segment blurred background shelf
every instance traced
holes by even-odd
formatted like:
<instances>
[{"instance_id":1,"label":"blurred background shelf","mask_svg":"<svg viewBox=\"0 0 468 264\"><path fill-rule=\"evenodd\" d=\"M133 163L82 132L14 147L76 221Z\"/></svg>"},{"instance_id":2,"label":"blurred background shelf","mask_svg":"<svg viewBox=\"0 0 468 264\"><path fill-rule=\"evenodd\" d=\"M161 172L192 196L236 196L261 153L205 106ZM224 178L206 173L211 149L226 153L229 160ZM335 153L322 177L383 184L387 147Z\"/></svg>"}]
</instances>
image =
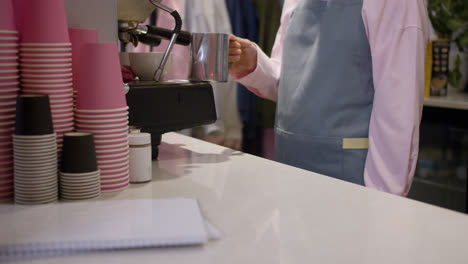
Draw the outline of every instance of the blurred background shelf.
<instances>
[{"instance_id":1,"label":"blurred background shelf","mask_svg":"<svg viewBox=\"0 0 468 264\"><path fill-rule=\"evenodd\" d=\"M467 197L468 131L468 97L465 93L458 97L453 94L445 98L428 98L425 102L420 130L420 144L418 161L414 181L408 197L413 199L462 212L467 212Z\"/></svg>"},{"instance_id":2,"label":"blurred background shelf","mask_svg":"<svg viewBox=\"0 0 468 264\"><path fill-rule=\"evenodd\" d=\"M449 88L448 94L447 96L439 97L429 97L424 99L424 106L444 108L464 110L468 110L468 94L459 92L456 90L450 90Z\"/></svg>"}]
</instances>

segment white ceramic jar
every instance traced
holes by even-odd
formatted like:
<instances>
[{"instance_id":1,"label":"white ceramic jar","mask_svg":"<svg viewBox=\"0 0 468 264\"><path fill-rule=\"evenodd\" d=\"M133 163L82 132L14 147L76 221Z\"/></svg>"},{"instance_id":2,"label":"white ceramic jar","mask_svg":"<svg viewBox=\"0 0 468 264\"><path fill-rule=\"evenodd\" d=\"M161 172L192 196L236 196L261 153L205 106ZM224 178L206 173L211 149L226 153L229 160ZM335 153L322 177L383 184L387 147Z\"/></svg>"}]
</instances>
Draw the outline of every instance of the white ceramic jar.
<instances>
[{"instance_id":1,"label":"white ceramic jar","mask_svg":"<svg viewBox=\"0 0 468 264\"><path fill-rule=\"evenodd\" d=\"M130 183L138 183L147 182L152 180L152 174L151 135L148 133L129 133L129 140L130 172Z\"/></svg>"}]
</instances>

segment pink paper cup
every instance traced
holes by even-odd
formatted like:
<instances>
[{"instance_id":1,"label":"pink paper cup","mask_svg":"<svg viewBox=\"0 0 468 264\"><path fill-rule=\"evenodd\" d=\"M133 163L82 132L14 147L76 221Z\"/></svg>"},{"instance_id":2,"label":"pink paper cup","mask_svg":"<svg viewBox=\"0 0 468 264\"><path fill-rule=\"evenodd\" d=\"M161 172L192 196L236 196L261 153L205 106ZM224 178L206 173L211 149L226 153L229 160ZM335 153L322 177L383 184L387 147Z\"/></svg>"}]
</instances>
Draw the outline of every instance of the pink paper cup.
<instances>
[{"instance_id":1,"label":"pink paper cup","mask_svg":"<svg viewBox=\"0 0 468 264\"><path fill-rule=\"evenodd\" d=\"M125 156L129 157L129 149L124 149L126 150L116 151L112 153L98 153L97 156L99 160L106 161L104 160L108 161L120 158L122 158Z\"/></svg>"},{"instance_id":2,"label":"pink paper cup","mask_svg":"<svg viewBox=\"0 0 468 264\"><path fill-rule=\"evenodd\" d=\"M9 56L18 56L19 50L17 48L13 47L0 47L0 56L4 56L2 57Z\"/></svg>"},{"instance_id":3,"label":"pink paper cup","mask_svg":"<svg viewBox=\"0 0 468 264\"><path fill-rule=\"evenodd\" d=\"M118 144L109 144L105 145L97 144L97 142L95 148L100 151L102 150L104 151L114 149L121 149L129 146L128 142L122 142Z\"/></svg>"},{"instance_id":4,"label":"pink paper cup","mask_svg":"<svg viewBox=\"0 0 468 264\"><path fill-rule=\"evenodd\" d=\"M14 91L10 91L0 92L0 99L4 100L9 99L10 99L16 100L16 98L18 94L18 90ZM0 87L0 91L2 88L4 87Z\"/></svg>"},{"instance_id":5,"label":"pink paper cup","mask_svg":"<svg viewBox=\"0 0 468 264\"><path fill-rule=\"evenodd\" d=\"M0 169L13 168L13 161L12 161L9 163L0 164Z\"/></svg>"},{"instance_id":6,"label":"pink paper cup","mask_svg":"<svg viewBox=\"0 0 468 264\"><path fill-rule=\"evenodd\" d=\"M121 185L129 182L129 175L125 176L111 180L110 179L106 179L102 181L101 182L101 187L112 187L116 185Z\"/></svg>"},{"instance_id":7,"label":"pink paper cup","mask_svg":"<svg viewBox=\"0 0 468 264\"><path fill-rule=\"evenodd\" d=\"M6 60L17 60L20 58L18 54L18 50L15 50L7 49L0 47L0 61L4 62Z\"/></svg>"},{"instance_id":8,"label":"pink paper cup","mask_svg":"<svg viewBox=\"0 0 468 264\"><path fill-rule=\"evenodd\" d=\"M128 112L123 112L121 113L105 115L101 114L92 115L88 115L84 114L76 113L76 118L84 121L89 120L101 120L116 119L120 119L124 118L128 119Z\"/></svg>"},{"instance_id":9,"label":"pink paper cup","mask_svg":"<svg viewBox=\"0 0 468 264\"><path fill-rule=\"evenodd\" d=\"M55 42L45 42L41 43L37 42L26 42L22 41L24 42L19 43L20 47L31 48L69 48L71 47L71 43L69 42L63 42L59 43Z\"/></svg>"},{"instance_id":10,"label":"pink paper cup","mask_svg":"<svg viewBox=\"0 0 468 264\"><path fill-rule=\"evenodd\" d=\"M0 64L7 65L13 65L19 62L18 61L17 59L9 59L7 60L0 60ZM16 68L18 67L13 67ZM5 68L0 68L3 69Z\"/></svg>"},{"instance_id":11,"label":"pink paper cup","mask_svg":"<svg viewBox=\"0 0 468 264\"><path fill-rule=\"evenodd\" d=\"M21 25L22 25L22 42L37 43L69 43L68 28L64 4L64 0L43 0L39 1L35 0L23 0L23 16Z\"/></svg>"},{"instance_id":12,"label":"pink paper cup","mask_svg":"<svg viewBox=\"0 0 468 264\"><path fill-rule=\"evenodd\" d=\"M3 74L14 74L19 75L19 70L18 68L15 68L11 69L0 69L0 73Z\"/></svg>"},{"instance_id":13,"label":"pink paper cup","mask_svg":"<svg viewBox=\"0 0 468 264\"><path fill-rule=\"evenodd\" d=\"M72 83L72 78L26 78L21 78L22 85L26 85L25 86L33 84L34 85L60 85L58 84L65 85L69 85L71 81Z\"/></svg>"},{"instance_id":14,"label":"pink paper cup","mask_svg":"<svg viewBox=\"0 0 468 264\"><path fill-rule=\"evenodd\" d=\"M54 127L54 131L59 135L60 134L61 134L63 138L63 134L70 132L72 132L74 130L73 125L72 127L60 128L55 129ZM60 136L56 136L58 137Z\"/></svg>"},{"instance_id":15,"label":"pink paper cup","mask_svg":"<svg viewBox=\"0 0 468 264\"><path fill-rule=\"evenodd\" d=\"M3 115L11 112L10 108L15 108L16 103L16 99L0 99L0 104L4 104L3 105L0 109L0 114ZM6 111L3 111L3 109L6 109ZM12 110L16 112L16 109Z\"/></svg>"},{"instance_id":16,"label":"pink paper cup","mask_svg":"<svg viewBox=\"0 0 468 264\"><path fill-rule=\"evenodd\" d=\"M16 30L0 29L0 36L4 37L11 36L18 36L20 31Z\"/></svg>"},{"instance_id":17,"label":"pink paper cup","mask_svg":"<svg viewBox=\"0 0 468 264\"><path fill-rule=\"evenodd\" d=\"M17 36L0 36L0 43L8 44L17 43L18 43L19 39L19 37Z\"/></svg>"},{"instance_id":18,"label":"pink paper cup","mask_svg":"<svg viewBox=\"0 0 468 264\"><path fill-rule=\"evenodd\" d=\"M125 137L128 137L128 130L127 130L120 133L106 134L95 134L95 140L97 141L104 140L108 141L109 140L119 140Z\"/></svg>"},{"instance_id":19,"label":"pink paper cup","mask_svg":"<svg viewBox=\"0 0 468 264\"><path fill-rule=\"evenodd\" d=\"M20 47L19 49L21 54L23 54L26 56L32 54L58 54L69 53L73 50L72 49L71 47L48 48L40 47Z\"/></svg>"},{"instance_id":20,"label":"pink paper cup","mask_svg":"<svg viewBox=\"0 0 468 264\"><path fill-rule=\"evenodd\" d=\"M124 113L128 114L128 111L129 107L127 106L124 107L108 109L97 109L87 108L89 109L81 108L77 108L76 111L78 114L89 115L99 115L118 114L124 114Z\"/></svg>"},{"instance_id":21,"label":"pink paper cup","mask_svg":"<svg viewBox=\"0 0 468 264\"><path fill-rule=\"evenodd\" d=\"M100 175L101 180L108 180L119 179L123 177L128 177L129 175L129 171L128 169L126 170L121 170L121 172L117 173L108 173L108 175Z\"/></svg>"},{"instance_id":22,"label":"pink paper cup","mask_svg":"<svg viewBox=\"0 0 468 264\"><path fill-rule=\"evenodd\" d=\"M67 59L72 57L72 53L70 52L64 52L58 53L60 52L52 53L44 53L46 52L40 53L32 53L34 52L26 53L21 51L20 56L22 57L20 58L31 59Z\"/></svg>"},{"instance_id":23,"label":"pink paper cup","mask_svg":"<svg viewBox=\"0 0 468 264\"><path fill-rule=\"evenodd\" d=\"M73 104L63 104L57 105L59 104L53 104L55 105L51 106L51 109L54 115L60 115L68 113L73 110Z\"/></svg>"},{"instance_id":24,"label":"pink paper cup","mask_svg":"<svg viewBox=\"0 0 468 264\"><path fill-rule=\"evenodd\" d=\"M83 130L91 132L97 134L111 134L122 133L127 130L128 130L128 126L126 125L121 126L105 127L100 128L94 127L83 126L79 124L76 124L77 131L78 130Z\"/></svg>"},{"instance_id":25,"label":"pink paper cup","mask_svg":"<svg viewBox=\"0 0 468 264\"><path fill-rule=\"evenodd\" d=\"M1 63L0 61L0 70L14 70L18 69L19 63L15 62L16 63Z\"/></svg>"},{"instance_id":26,"label":"pink paper cup","mask_svg":"<svg viewBox=\"0 0 468 264\"><path fill-rule=\"evenodd\" d=\"M4 190L7 187L13 187L13 179L9 180L0 181L0 189Z\"/></svg>"},{"instance_id":27,"label":"pink paper cup","mask_svg":"<svg viewBox=\"0 0 468 264\"><path fill-rule=\"evenodd\" d=\"M21 73L21 77L24 78L34 79L36 80L51 79L55 80L56 79L61 79L72 78L73 75L72 72L67 72L61 73L57 72L53 73L23 73L25 72Z\"/></svg>"},{"instance_id":28,"label":"pink paper cup","mask_svg":"<svg viewBox=\"0 0 468 264\"><path fill-rule=\"evenodd\" d=\"M125 162L128 163L129 161L129 157L128 155L121 158L110 160L100 160L98 161L98 165L102 165L105 166L121 164Z\"/></svg>"},{"instance_id":29,"label":"pink paper cup","mask_svg":"<svg viewBox=\"0 0 468 264\"><path fill-rule=\"evenodd\" d=\"M74 118L73 117L73 112L71 111L67 112L59 113L52 113L52 118L55 119Z\"/></svg>"},{"instance_id":30,"label":"pink paper cup","mask_svg":"<svg viewBox=\"0 0 468 264\"><path fill-rule=\"evenodd\" d=\"M70 97L72 98L62 98L54 99L53 102L54 103L60 104L71 103L74 105L74 96Z\"/></svg>"},{"instance_id":31,"label":"pink paper cup","mask_svg":"<svg viewBox=\"0 0 468 264\"><path fill-rule=\"evenodd\" d=\"M73 123L73 117L72 113L66 113L64 114L58 114L52 115L53 120L57 120L58 122L67 121L72 121Z\"/></svg>"},{"instance_id":32,"label":"pink paper cup","mask_svg":"<svg viewBox=\"0 0 468 264\"><path fill-rule=\"evenodd\" d=\"M0 128L0 136L7 136L12 135L14 131L14 127L13 127L6 129ZM12 151L6 150L0 150L0 156L3 155L11 155L9 154L13 152Z\"/></svg>"},{"instance_id":33,"label":"pink paper cup","mask_svg":"<svg viewBox=\"0 0 468 264\"><path fill-rule=\"evenodd\" d=\"M66 94L72 97L73 95L72 91L73 91L71 86L65 85L58 85L60 84L52 85L35 85L26 83L22 84L23 87L22 92L32 92L32 93L36 92L40 93L61 94Z\"/></svg>"},{"instance_id":34,"label":"pink paper cup","mask_svg":"<svg viewBox=\"0 0 468 264\"><path fill-rule=\"evenodd\" d=\"M19 69L13 69L9 70L0 70L0 77L16 76L18 77L20 76L19 71Z\"/></svg>"},{"instance_id":35,"label":"pink paper cup","mask_svg":"<svg viewBox=\"0 0 468 264\"><path fill-rule=\"evenodd\" d=\"M71 102L59 103L56 101L52 102L51 103L51 108L60 108L69 107L73 107L73 102Z\"/></svg>"},{"instance_id":36,"label":"pink paper cup","mask_svg":"<svg viewBox=\"0 0 468 264\"><path fill-rule=\"evenodd\" d=\"M115 121L107 122L101 122L103 123L95 122L91 123L87 122L83 123L79 121L81 120L77 120L77 125L81 127L83 127L95 129L114 129L123 128L126 126L128 126L128 120Z\"/></svg>"},{"instance_id":37,"label":"pink paper cup","mask_svg":"<svg viewBox=\"0 0 468 264\"><path fill-rule=\"evenodd\" d=\"M44 69L34 68L30 69L24 68L21 69L23 75L24 74L40 75L43 74L61 74L72 73L72 69L68 67L69 68L65 67L66 68L54 68Z\"/></svg>"},{"instance_id":38,"label":"pink paper cup","mask_svg":"<svg viewBox=\"0 0 468 264\"><path fill-rule=\"evenodd\" d=\"M101 176L103 176L107 178L112 177L116 177L116 175L120 175L127 171L127 174L129 170L129 166L125 166L125 167L120 166L119 168L113 168L101 170Z\"/></svg>"},{"instance_id":39,"label":"pink paper cup","mask_svg":"<svg viewBox=\"0 0 468 264\"><path fill-rule=\"evenodd\" d=\"M17 54L11 53L0 53L0 62L3 63L16 63L18 61L19 57Z\"/></svg>"},{"instance_id":40,"label":"pink paper cup","mask_svg":"<svg viewBox=\"0 0 468 264\"><path fill-rule=\"evenodd\" d=\"M76 90L77 84L77 79L79 75L78 69L78 65L80 65L82 56L81 49L81 45L88 43L97 43L98 39L97 30L95 29L79 28L69 28L69 32L70 40L72 44L72 51L73 69L73 73L75 77L74 82L74 86Z\"/></svg>"},{"instance_id":41,"label":"pink paper cup","mask_svg":"<svg viewBox=\"0 0 468 264\"><path fill-rule=\"evenodd\" d=\"M70 107L66 107L62 108L57 108L50 110L52 111L52 115L58 115L66 113L68 113L73 110L72 109L71 107L69 108Z\"/></svg>"},{"instance_id":42,"label":"pink paper cup","mask_svg":"<svg viewBox=\"0 0 468 264\"><path fill-rule=\"evenodd\" d=\"M48 59L38 58L20 58L20 63L23 64L32 64L30 65L43 64L50 65L57 64L61 64L72 63L72 59L70 58L52 58Z\"/></svg>"},{"instance_id":43,"label":"pink paper cup","mask_svg":"<svg viewBox=\"0 0 468 264\"><path fill-rule=\"evenodd\" d=\"M17 87L19 84L19 80L2 80L4 81L0 81L0 89L1 89L5 87Z\"/></svg>"},{"instance_id":44,"label":"pink paper cup","mask_svg":"<svg viewBox=\"0 0 468 264\"><path fill-rule=\"evenodd\" d=\"M21 65L21 69L24 73L24 71L43 70L71 70L72 68L72 63L66 63L46 64L32 64L22 63Z\"/></svg>"},{"instance_id":45,"label":"pink paper cup","mask_svg":"<svg viewBox=\"0 0 468 264\"><path fill-rule=\"evenodd\" d=\"M11 120L10 116L16 116L16 111L12 111L10 112L0 112L0 122L5 122L3 121ZM5 138L7 137L5 136L0 136L0 141L1 141Z\"/></svg>"},{"instance_id":46,"label":"pink paper cup","mask_svg":"<svg viewBox=\"0 0 468 264\"><path fill-rule=\"evenodd\" d=\"M103 155L119 153L123 151L125 151L129 149L129 145L127 144L123 144L125 145L115 146L110 148L100 149L96 148L96 151L97 155Z\"/></svg>"},{"instance_id":47,"label":"pink paper cup","mask_svg":"<svg viewBox=\"0 0 468 264\"><path fill-rule=\"evenodd\" d=\"M129 165L129 159L121 161L114 160L116 161L106 163L98 162L100 170L101 169L105 169L103 170L110 169L122 169L127 166L123 166L125 165Z\"/></svg>"},{"instance_id":48,"label":"pink paper cup","mask_svg":"<svg viewBox=\"0 0 468 264\"><path fill-rule=\"evenodd\" d=\"M113 187L111 187L101 186L101 192L112 192L121 191L127 189L129 185L129 183L127 183L125 184Z\"/></svg>"},{"instance_id":49,"label":"pink paper cup","mask_svg":"<svg viewBox=\"0 0 468 264\"><path fill-rule=\"evenodd\" d=\"M101 177L101 178L100 182L105 184L109 184L117 182L120 182L125 180L129 180L129 173L127 172L117 176L105 177Z\"/></svg>"},{"instance_id":50,"label":"pink paper cup","mask_svg":"<svg viewBox=\"0 0 468 264\"><path fill-rule=\"evenodd\" d=\"M128 117L117 118L113 119L109 118L105 119L96 119L90 118L84 119L76 117L76 122L84 125L87 124L93 125L94 124L104 124L102 125L111 124L117 124L128 123Z\"/></svg>"},{"instance_id":51,"label":"pink paper cup","mask_svg":"<svg viewBox=\"0 0 468 264\"><path fill-rule=\"evenodd\" d=\"M3 49L18 49L19 45L18 43L6 43L0 42L0 48Z\"/></svg>"},{"instance_id":52,"label":"pink paper cup","mask_svg":"<svg viewBox=\"0 0 468 264\"><path fill-rule=\"evenodd\" d=\"M11 82L17 82L19 80L19 76L13 75L9 75L11 76L0 76L0 83ZM3 87L2 85L0 89L3 89L4 85Z\"/></svg>"},{"instance_id":53,"label":"pink paper cup","mask_svg":"<svg viewBox=\"0 0 468 264\"><path fill-rule=\"evenodd\" d=\"M0 201L9 201L13 200L14 196L14 194L12 190L11 192L5 193L1 193L0 196Z\"/></svg>"},{"instance_id":54,"label":"pink paper cup","mask_svg":"<svg viewBox=\"0 0 468 264\"><path fill-rule=\"evenodd\" d=\"M67 118L59 119L57 118L53 120L55 125L62 125L62 126L66 125L68 126L73 125L73 118Z\"/></svg>"},{"instance_id":55,"label":"pink paper cup","mask_svg":"<svg viewBox=\"0 0 468 264\"><path fill-rule=\"evenodd\" d=\"M123 85L117 46L115 42L108 42L106 43L90 43L82 45L80 51L82 55L78 69L79 74L77 80L77 108L82 109L111 109L127 107Z\"/></svg>"},{"instance_id":56,"label":"pink paper cup","mask_svg":"<svg viewBox=\"0 0 468 264\"><path fill-rule=\"evenodd\" d=\"M0 30L3 30L6 34L6 32L10 31L13 33L17 30L16 27L15 21L13 4L13 0L3 0L1 1L0 2Z\"/></svg>"},{"instance_id":57,"label":"pink paper cup","mask_svg":"<svg viewBox=\"0 0 468 264\"><path fill-rule=\"evenodd\" d=\"M118 145L125 144L129 144L128 138L126 137L122 137L121 139L113 140L99 140L95 139L95 144L100 146L102 147Z\"/></svg>"}]
</instances>

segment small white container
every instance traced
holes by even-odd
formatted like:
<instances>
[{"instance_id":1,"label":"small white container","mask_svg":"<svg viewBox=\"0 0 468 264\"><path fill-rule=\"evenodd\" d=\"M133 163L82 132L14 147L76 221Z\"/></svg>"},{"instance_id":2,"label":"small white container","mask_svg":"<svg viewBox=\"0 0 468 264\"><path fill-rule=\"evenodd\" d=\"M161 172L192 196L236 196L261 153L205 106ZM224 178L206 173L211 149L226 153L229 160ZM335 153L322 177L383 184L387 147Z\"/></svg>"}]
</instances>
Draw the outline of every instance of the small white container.
<instances>
[{"instance_id":1,"label":"small white container","mask_svg":"<svg viewBox=\"0 0 468 264\"><path fill-rule=\"evenodd\" d=\"M147 182L152 180L152 170L151 135L148 133L130 133L129 136L130 174L130 183L138 183Z\"/></svg>"}]
</instances>

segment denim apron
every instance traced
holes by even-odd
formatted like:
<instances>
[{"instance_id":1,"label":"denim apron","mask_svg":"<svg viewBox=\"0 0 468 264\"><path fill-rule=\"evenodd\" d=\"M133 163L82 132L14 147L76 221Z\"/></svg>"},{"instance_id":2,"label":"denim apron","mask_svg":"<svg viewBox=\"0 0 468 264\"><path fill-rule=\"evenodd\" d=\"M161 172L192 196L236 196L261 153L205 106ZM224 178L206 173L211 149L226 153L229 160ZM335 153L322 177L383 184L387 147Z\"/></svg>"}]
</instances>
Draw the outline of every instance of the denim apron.
<instances>
[{"instance_id":1,"label":"denim apron","mask_svg":"<svg viewBox=\"0 0 468 264\"><path fill-rule=\"evenodd\" d=\"M364 168L367 154L369 125L373 104L374 91L373 82L371 53L361 13L363 0L302 0L292 14L284 39L280 80L278 93L277 112L275 128L275 159L280 162L364 186Z\"/></svg>"}]
</instances>

